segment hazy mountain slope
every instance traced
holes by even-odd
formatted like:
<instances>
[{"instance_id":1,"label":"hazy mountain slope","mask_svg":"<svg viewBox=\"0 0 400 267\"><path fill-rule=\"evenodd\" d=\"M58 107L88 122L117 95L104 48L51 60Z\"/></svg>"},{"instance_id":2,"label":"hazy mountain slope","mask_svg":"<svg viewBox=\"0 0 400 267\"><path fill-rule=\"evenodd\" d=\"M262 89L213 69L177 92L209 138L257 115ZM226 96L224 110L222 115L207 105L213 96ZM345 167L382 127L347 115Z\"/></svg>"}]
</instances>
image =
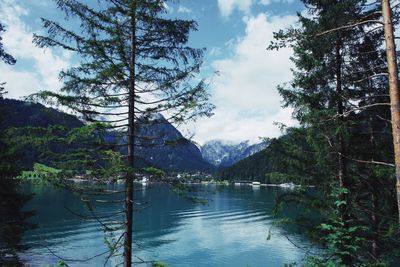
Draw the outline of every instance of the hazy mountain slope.
<instances>
[{"instance_id":1,"label":"hazy mountain slope","mask_svg":"<svg viewBox=\"0 0 400 267\"><path fill-rule=\"evenodd\" d=\"M0 128L19 127L24 127L28 126L35 127L47 127L51 125L60 125L64 126L68 128L73 128L80 127L84 125L78 118L72 115L68 114L62 112L52 108L48 108L43 105L36 103L27 102L19 100L9 99L4 99L0 98L0 106L2 109L3 115L3 119Z\"/></svg>"},{"instance_id":2,"label":"hazy mountain slope","mask_svg":"<svg viewBox=\"0 0 400 267\"><path fill-rule=\"evenodd\" d=\"M254 154L255 153L265 148L267 145L266 143L262 143L251 145L250 146L249 141L246 141L238 143L225 142L220 140L213 140L206 143L201 147L201 151L204 159L215 166L221 167L225 167L230 166L239 161Z\"/></svg>"},{"instance_id":3,"label":"hazy mountain slope","mask_svg":"<svg viewBox=\"0 0 400 267\"><path fill-rule=\"evenodd\" d=\"M138 136L136 144L138 145L135 149L135 154L150 163L156 167L168 170L205 171L211 171L215 168L211 164L204 160L198 147L182 136L180 132L161 115L158 115L149 121L143 121L139 123L139 127L137 133Z\"/></svg>"},{"instance_id":4,"label":"hazy mountain slope","mask_svg":"<svg viewBox=\"0 0 400 267\"><path fill-rule=\"evenodd\" d=\"M147 167L152 166L167 170L182 171L212 171L214 167L203 159L200 150L192 143L183 137L181 133L172 125L165 120L161 115L156 115L151 122L139 121L140 125L137 131L138 138L135 145L145 145L135 147L135 167ZM0 129L4 129L12 127L47 127L51 125L61 125L69 129L83 126L85 124L75 116L61 112L52 108L48 108L40 104L10 99L0 99L0 105L4 114ZM24 151L23 168L30 168L32 164L38 160L39 153L29 148ZM116 135L110 132L106 137L107 142L116 142ZM122 151L126 151L124 147Z\"/></svg>"}]
</instances>

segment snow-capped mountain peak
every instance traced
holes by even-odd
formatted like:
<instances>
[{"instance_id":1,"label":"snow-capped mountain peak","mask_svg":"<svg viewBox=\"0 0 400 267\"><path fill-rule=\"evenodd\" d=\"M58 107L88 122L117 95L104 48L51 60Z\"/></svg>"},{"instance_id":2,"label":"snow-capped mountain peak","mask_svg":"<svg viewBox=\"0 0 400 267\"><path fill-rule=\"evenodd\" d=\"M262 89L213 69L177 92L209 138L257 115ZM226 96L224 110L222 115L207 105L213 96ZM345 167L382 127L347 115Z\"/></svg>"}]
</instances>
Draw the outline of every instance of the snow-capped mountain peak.
<instances>
[{"instance_id":1,"label":"snow-capped mountain peak","mask_svg":"<svg viewBox=\"0 0 400 267\"><path fill-rule=\"evenodd\" d=\"M202 145L201 150L204 159L215 166L229 166L265 148L267 145L266 143L262 143L251 145L248 140L238 143L228 141L218 140L212 140Z\"/></svg>"}]
</instances>

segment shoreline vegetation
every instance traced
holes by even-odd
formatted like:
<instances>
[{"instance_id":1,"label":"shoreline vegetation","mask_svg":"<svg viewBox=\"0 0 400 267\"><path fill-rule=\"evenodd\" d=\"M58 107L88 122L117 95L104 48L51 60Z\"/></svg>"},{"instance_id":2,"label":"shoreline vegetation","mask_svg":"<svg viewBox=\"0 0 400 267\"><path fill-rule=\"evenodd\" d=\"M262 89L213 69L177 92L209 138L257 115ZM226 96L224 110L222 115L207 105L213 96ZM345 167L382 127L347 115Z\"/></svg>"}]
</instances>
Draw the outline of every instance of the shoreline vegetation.
<instances>
[{"instance_id":1,"label":"shoreline vegetation","mask_svg":"<svg viewBox=\"0 0 400 267\"><path fill-rule=\"evenodd\" d=\"M263 186L289 188L293 189L301 187L316 187L315 185L297 184L290 182L263 183L258 181L248 180L237 180L219 179L211 174L199 172L193 173L185 173L175 172L167 173L156 168L152 167L141 169L135 173L134 183L138 183L147 184L156 182L179 182L183 184L201 184L206 185L211 184L229 186L229 185L242 186L248 185L257 187L258 186ZM114 183L121 184L125 183L123 174L117 176L112 178L101 178L93 177L90 172L74 175L67 172L38 163L34 163L32 171L22 171L20 176L15 177L15 179L22 180L45 180L58 179L60 178L66 181L70 181L76 183L90 182L97 183Z\"/></svg>"},{"instance_id":2,"label":"shoreline vegetation","mask_svg":"<svg viewBox=\"0 0 400 267\"><path fill-rule=\"evenodd\" d=\"M262 183L250 181L235 181L212 179L201 180L201 179L192 180L188 180L180 179L175 176L166 176L162 178L156 178L149 176L138 174L136 174L136 177L140 178L133 181L135 184L139 184L146 185L165 182L171 182L178 181L182 184L189 185L207 185L230 186L241 186L264 187L279 187L289 189L293 189L302 187L311 188L315 188L315 185L302 185L291 183ZM90 177L86 177L81 175L79 175L69 178L62 178L66 181L77 183L88 183L119 184L124 184L125 180L122 178L111 178L107 179ZM26 174L14 178L13 179L30 181L35 180L42 181L49 180L47 176L42 176L38 175L26 176ZM26 171L23 173L32 173L34 172Z\"/></svg>"}]
</instances>

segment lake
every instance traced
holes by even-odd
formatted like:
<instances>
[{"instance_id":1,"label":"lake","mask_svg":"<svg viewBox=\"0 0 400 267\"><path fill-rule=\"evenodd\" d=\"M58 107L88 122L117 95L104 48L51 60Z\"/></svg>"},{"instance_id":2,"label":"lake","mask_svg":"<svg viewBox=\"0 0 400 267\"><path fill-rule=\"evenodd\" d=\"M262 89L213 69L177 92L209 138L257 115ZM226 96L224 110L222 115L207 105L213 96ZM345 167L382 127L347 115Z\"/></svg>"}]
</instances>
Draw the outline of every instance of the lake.
<instances>
[{"instance_id":1,"label":"lake","mask_svg":"<svg viewBox=\"0 0 400 267\"><path fill-rule=\"evenodd\" d=\"M301 263L307 249L311 247L310 242L302 235L287 227L279 227L273 224L277 220L271 214L276 194L282 193L284 189L276 187L228 186L194 186L200 191L195 194L208 198L207 204L194 203L182 198L162 184L152 184L148 186L136 185L135 201L142 204L137 206L134 217L134 261L159 261L172 266L186 266L206 267L213 266L280 266L294 262ZM103 266L106 255L102 255L89 260L83 261L108 250L104 243L105 235L99 223L92 218L79 196L64 189L42 184L24 184L24 191L36 194L27 205L25 209L36 210L36 215L30 220L38 224L38 228L28 231L24 237L24 243L31 247L21 257L31 266L42 266L56 263L59 257L65 258L70 266ZM121 204L96 204L95 214L98 218L111 224L120 218L119 208ZM108 262L106 266L114 266L121 262L121 258L115 257ZM108 185L109 189L122 190L122 185ZM287 213L293 212L287 209Z\"/></svg>"}]
</instances>

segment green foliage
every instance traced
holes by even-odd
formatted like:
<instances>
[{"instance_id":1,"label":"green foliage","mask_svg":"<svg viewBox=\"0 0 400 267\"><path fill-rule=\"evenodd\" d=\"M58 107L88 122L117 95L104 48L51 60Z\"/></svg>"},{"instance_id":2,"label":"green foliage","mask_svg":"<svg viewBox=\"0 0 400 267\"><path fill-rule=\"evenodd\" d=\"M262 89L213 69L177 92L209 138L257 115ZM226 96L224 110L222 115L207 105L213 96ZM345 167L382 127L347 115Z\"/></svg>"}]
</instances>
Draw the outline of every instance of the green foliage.
<instances>
[{"instance_id":1,"label":"green foliage","mask_svg":"<svg viewBox=\"0 0 400 267\"><path fill-rule=\"evenodd\" d=\"M6 63L7 64L15 64L16 62L16 61L13 56L7 53L4 49L2 41L2 37L1 36L4 31L5 33L5 28L3 24L0 23L0 60Z\"/></svg>"},{"instance_id":2,"label":"green foliage","mask_svg":"<svg viewBox=\"0 0 400 267\"><path fill-rule=\"evenodd\" d=\"M195 195L198 191L198 189L191 186L183 183L179 181L174 181L169 183L170 185L171 190L179 196L191 202L198 204L204 205L208 204L208 200L205 198L201 196Z\"/></svg>"},{"instance_id":3,"label":"green foliage","mask_svg":"<svg viewBox=\"0 0 400 267\"><path fill-rule=\"evenodd\" d=\"M168 266L168 264L161 262L155 262L151 265L154 267L164 267Z\"/></svg>"},{"instance_id":4,"label":"green foliage","mask_svg":"<svg viewBox=\"0 0 400 267\"><path fill-rule=\"evenodd\" d=\"M35 163L32 171L22 171L21 175L20 175L15 178L22 180L43 180L48 179L57 178L60 173L62 172L61 170L50 167L43 164Z\"/></svg>"},{"instance_id":5,"label":"green foliage","mask_svg":"<svg viewBox=\"0 0 400 267\"><path fill-rule=\"evenodd\" d=\"M316 159L313 147L309 139L309 131L305 128L288 128L283 136L276 139L272 139L269 146L265 149L227 168L220 170L216 175L222 179L235 180L253 180L267 183L276 184L291 182L303 185L313 185L321 183L320 178L324 176L321 169L316 163Z\"/></svg>"},{"instance_id":6,"label":"green foliage","mask_svg":"<svg viewBox=\"0 0 400 267\"><path fill-rule=\"evenodd\" d=\"M228 180L217 180L216 183L217 185L224 186L229 186L230 184Z\"/></svg>"},{"instance_id":7,"label":"green foliage","mask_svg":"<svg viewBox=\"0 0 400 267\"><path fill-rule=\"evenodd\" d=\"M58 125L53 125L46 128L36 127L9 128L4 131L4 139L16 153L25 154L22 160L24 161L19 168L28 169L33 169L33 171L24 171L21 176L26 178L33 177L53 177L63 178L81 175L99 178L103 177L108 179L127 171L123 157L114 146L117 139L113 140L105 140L112 134L105 130L105 125L97 123L82 127L69 129ZM36 160L42 163L32 166L30 162ZM33 152L31 155L26 155L27 151Z\"/></svg>"},{"instance_id":8,"label":"green foliage","mask_svg":"<svg viewBox=\"0 0 400 267\"><path fill-rule=\"evenodd\" d=\"M266 180L269 181L270 184L277 184L291 182L295 180L294 177L290 177L289 175L279 172L270 172L265 174Z\"/></svg>"},{"instance_id":9,"label":"green foliage","mask_svg":"<svg viewBox=\"0 0 400 267\"><path fill-rule=\"evenodd\" d=\"M269 49L278 49L282 47L290 47L295 51L292 60L295 65L292 81L278 88L285 105L294 109L293 115L300 123L303 134L285 146L277 161L288 167L284 171L270 168L266 178L276 181L297 180L297 176L306 177L316 185L320 193L313 196L304 192L289 193L278 200L287 203L296 202L318 211L321 215L313 222L307 219L297 221L298 225L312 231L306 231L327 248L327 254L321 258L309 258L306 266L378 266L386 262L391 262L398 257L399 246L395 241L400 235L390 230L396 222L393 216L396 212L395 196L392 190L394 182L394 169L388 166L393 162L393 148L391 142L390 110L388 106L387 77L374 75L385 71L386 65L382 43L384 37L382 27L375 23L380 20L380 6L378 2L369 4L360 0L342 1L303 0L309 15L298 14L298 26L275 33L276 41L270 45ZM348 26L357 21L363 21L368 18L368 22L357 26ZM399 14L397 9L392 13L397 24Z\"/></svg>"},{"instance_id":10,"label":"green foliage","mask_svg":"<svg viewBox=\"0 0 400 267\"><path fill-rule=\"evenodd\" d=\"M311 257L307 257L305 261L303 266L312 267L345 267L348 266L341 263L336 259L330 258L326 258L322 259L317 257L309 256ZM352 266L359 267L388 267L391 265L390 264L386 262L382 262L379 260L375 261L377 262L363 263L357 263L352 265Z\"/></svg>"},{"instance_id":11,"label":"green foliage","mask_svg":"<svg viewBox=\"0 0 400 267\"><path fill-rule=\"evenodd\" d=\"M149 118L158 112L167 111L171 113L170 120L180 122L199 116L208 116L213 106L209 104L205 80L195 83L192 78L200 71L204 50L187 46L190 32L197 30L197 24L194 20L166 19L165 1L113 1L105 5L98 3L86 3L62 0L57 2L57 6L65 12L67 17L74 17L79 19L81 26L79 33L58 22L42 19L43 26L48 32L48 36L34 35L34 41L38 47L50 47L57 46L72 51L83 59L78 66L61 72L60 77L65 82L60 94L48 91L35 94L32 98L54 104L65 105L83 115L84 119L90 122L106 121L112 123L116 121L111 117L117 113L121 116L118 121L127 123L127 112L106 112L102 108L128 108L129 99L142 106L134 110L136 117ZM160 101L146 101L148 95L154 95ZM133 43L131 37L135 38Z\"/></svg>"},{"instance_id":12,"label":"green foliage","mask_svg":"<svg viewBox=\"0 0 400 267\"><path fill-rule=\"evenodd\" d=\"M355 226L351 227L345 226L340 220L330 221L327 225L324 223L320 225L320 229L322 232L324 241L327 245L328 255L332 255L336 256L335 260L338 266L341 266L346 264L341 258L348 257L354 257L354 255L358 255L363 244L366 240L360 235L365 229L365 227Z\"/></svg>"},{"instance_id":13,"label":"green foliage","mask_svg":"<svg viewBox=\"0 0 400 267\"><path fill-rule=\"evenodd\" d=\"M45 267L68 267L69 265L62 260L59 260L56 265L45 265Z\"/></svg>"},{"instance_id":14,"label":"green foliage","mask_svg":"<svg viewBox=\"0 0 400 267\"><path fill-rule=\"evenodd\" d=\"M165 172L159 169L153 167L149 167L147 168L143 168L142 170L143 172L151 175L156 175L154 176L161 178L166 176Z\"/></svg>"},{"instance_id":15,"label":"green foliage","mask_svg":"<svg viewBox=\"0 0 400 267\"><path fill-rule=\"evenodd\" d=\"M4 120L0 126L1 129L3 129L15 127L15 128L31 126L32 127L41 127L45 128L52 125L59 125L70 129L80 127L84 125L78 118L74 116L57 110L52 108L49 108L37 103L11 99L0 99L0 105L4 110L2 115Z\"/></svg>"},{"instance_id":16,"label":"green foliage","mask_svg":"<svg viewBox=\"0 0 400 267\"><path fill-rule=\"evenodd\" d=\"M125 208L127 221L125 225L131 225L133 198L132 182L134 175L134 149L143 145L143 139L148 140L148 135L138 136L140 123L155 123L151 118L159 112L168 113L170 121L180 123L199 116L210 116L214 105L208 104L209 96L204 79L197 82L193 78L200 71L204 49L197 49L188 46L189 33L197 29L197 24L194 20L166 19L166 1L131 0L111 1L54 0L67 19L77 19L80 26L78 31L71 29L68 23L61 23L41 18L47 35L34 35L33 41L39 47L59 47L73 52L80 60L78 64L60 73L60 79L64 82L60 92L44 91L31 96L30 99L54 105L61 105L78 113L87 124L79 128L67 131L52 129L30 129L37 133L28 145L36 145L40 152L39 156L48 161L50 166L62 169L65 176L90 176L98 178L115 178L123 175L126 179ZM74 191L82 194L85 202L90 210L90 195L98 192L92 188L80 188L75 187ZM122 130L115 134L121 136L120 140L107 141L106 134L115 129ZM131 245L123 245L125 255L132 254ZM126 227L126 236L131 236L130 227ZM125 265L131 265L129 258L125 256ZM119 151L128 152L127 157L120 155ZM149 170L161 176L161 171ZM126 151L116 148L126 146Z\"/></svg>"},{"instance_id":17,"label":"green foliage","mask_svg":"<svg viewBox=\"0 0 400 267\"><path fill-rule=\"evenodd\" d=\"M22 237L24 232L35 227L36 226L28 222L28 220L34 213L31 211L24 209L24 205L30 200L31 195L22 194L19 190L19 184L17 180L13 179L19 172L18 166L18 162L21 155L9 141L6 134L1 128L1 126L5 124L5 114L7 114L3 104L0 90L0 261L6 254L17 256L19 252L23 251L27 247L22 244ZM17 266L22 265L16 256L17 262L9 263ZM2 53L2 47L0 41L0 53ZM0 34L2 29L2 27L0 23Z\"/></svg>"}]
</instances>

